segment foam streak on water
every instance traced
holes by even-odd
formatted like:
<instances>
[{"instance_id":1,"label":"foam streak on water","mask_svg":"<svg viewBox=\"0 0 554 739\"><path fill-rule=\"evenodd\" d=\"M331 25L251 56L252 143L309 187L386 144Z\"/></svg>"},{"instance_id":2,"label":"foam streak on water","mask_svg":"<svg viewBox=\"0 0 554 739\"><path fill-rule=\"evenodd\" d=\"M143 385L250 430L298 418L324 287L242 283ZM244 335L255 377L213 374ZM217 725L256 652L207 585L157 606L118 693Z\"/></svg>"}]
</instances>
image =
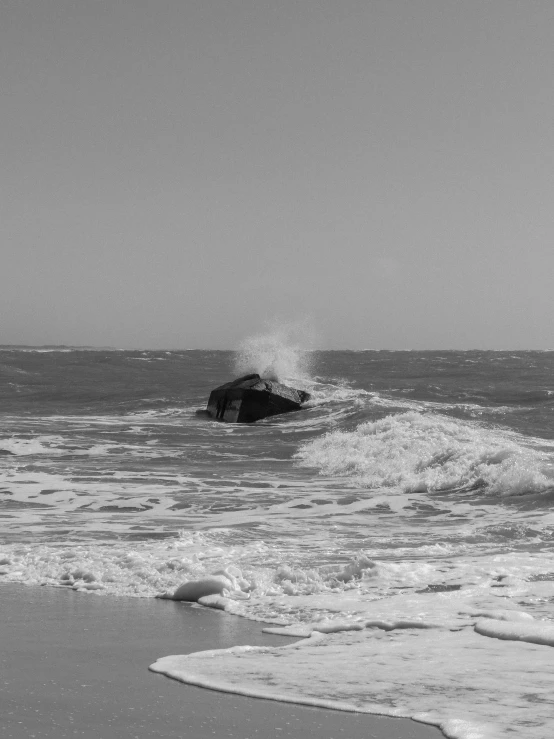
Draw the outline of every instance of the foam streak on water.
<instances>
[{"instance_id":1,"label":"foam streak on water","mask_svg":"<svg viewBox=\"0 0 554 739\"><path fill-rule=\"evenodd\" d=\"M159 660L155 669L189 682L286 700L418 718L441 727L446 736L462 739L518 736L546 739L554 728L554 709L551 703L554 583L554 380L553 352L334 352L313 354L309 373L302 350L275 337L251 342L237 355L221 352L0 351L0 581L71 588L92 595L186 598L307 638L285 650L245 650ZM301 412L245 426L221 424L198 415L211 389L232 377L236 365L243 371L266 370L310 391L312 399Z\"/></svg>"}]
</instances>

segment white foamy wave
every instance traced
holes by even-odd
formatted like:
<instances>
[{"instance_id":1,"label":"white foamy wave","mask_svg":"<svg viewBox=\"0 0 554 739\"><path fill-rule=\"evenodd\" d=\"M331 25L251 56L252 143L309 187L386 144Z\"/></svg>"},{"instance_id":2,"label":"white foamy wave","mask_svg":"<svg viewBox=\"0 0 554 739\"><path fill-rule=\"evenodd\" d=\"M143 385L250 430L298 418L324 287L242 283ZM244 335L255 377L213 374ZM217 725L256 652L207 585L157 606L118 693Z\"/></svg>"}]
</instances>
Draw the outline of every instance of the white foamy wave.
<instances>
[{"instance_id":1,"label":"white foamy wave","mask_svg":"<svg viewBox=\"0 0 554 739\"><path fill-rule=\"evenodd\" d=\"M523 446L507 433L433 414L409 412L387 417L378 421L363 423L353 432L334 431L302 446L295 456L304 466L318 468L323 474L357 478L365 485L372 487L395 487L412 492L486 486L490 492L498 494L512 494L544 490L553 486L553 480L545 474L548 458L546 454Z\"/></svg>"},{"instance_id":2,"label":"white foamy wave","mask_svg":"<svg viewBox=\"0 0 554 739\"><path fill-rule=\"evenodd\" d=\"M248 575L244 578L238 566L253 559L264 559L267 547L262 543L255 542L247 546L226 547L212 537L197 533L188 533L177 538L157 541L99 544L56 543L33 545L7 545L0 547L0 577L3 582L17 582L29 585L44 585L69 587L75 590L96 591L101 594L154 597L176 589L184 583L220 574L225 576L239 593L256 587L254 575L247 569Z\"/></svg>"},{"instance_id":3,"label":"white foamy wave","mask_svg":"<svg viewBox=\"0 0 554 739\"><path fill-rule=\"evenodd\" d=\"M4 582L71 587L76 590L92 590L111 595L164 596L178 600L198 600L211 592L226 596L226 609L252 619L283 624L313 623L333 617L363 619L378 617L387 621L410 618L416 614L430 622L455 625L461 612L465 624L468 617L498 618L499 598L504 609L511 606L507 596L519 603L525 601L539 616L548 611L547 596L551 587L554 567L553 557L544 553L533 555L522 553L484 558L468 556L455 561L440 559L435 562L408 556L397 561L382 560L362 552L348 560L331 564L303 561L301 548L284 554L280 547L258 540L239 545L226 541L232 530L208 532L183 532L180 537L145 541L96 542L80 543L73 542L10 544L0 546L0 578Z\"/></svg>"},{"instance_id":4,"label":"white foamy wave","mask_svg":"<svg viewBox=\"0 0 554 739\"><path fill-rule=\"evenodd\" d=\"M243 609L236 606L227 609L254 619L280 623L290 623L291 612L288 604L276 609L267 599L316 594L334 593L355 587L359 590L369 587L377 576L376 562L363 555L341 565L306 568L289 566L277 549L259 540L246 545L227 545L215 534L209 535L188 532L177 539L115 544L81 543L21 544L0 546L0 578L3 582L70 587L75 590L96 591L102 594L150 597L161 596L169 599L195 601L213 593L224 595L232 603L241 604L243 600L256 599L256 607ZM314 611L311 603L305 610L313 619Z\"/></svg>"}]
</instances>

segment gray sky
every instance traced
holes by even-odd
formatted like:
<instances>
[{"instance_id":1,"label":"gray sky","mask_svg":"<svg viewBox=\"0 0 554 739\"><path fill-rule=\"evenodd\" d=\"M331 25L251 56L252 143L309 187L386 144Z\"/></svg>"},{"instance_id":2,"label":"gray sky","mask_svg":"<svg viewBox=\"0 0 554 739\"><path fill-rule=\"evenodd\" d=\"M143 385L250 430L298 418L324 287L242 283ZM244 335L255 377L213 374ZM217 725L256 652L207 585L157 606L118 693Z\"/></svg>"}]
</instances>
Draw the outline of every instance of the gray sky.
<instances>
[{"instance_id":1,"label":"gray sky","mask_svg":"<svg viewBox=\"0 0 554 739\"><path fill-rule=\"evenodd\" d=\"M2 0L0 7L0 188L0 343L57 343L162 348L233 348L244 336L263 330L264 320L311 318L323 348L554 348L554 1L545 0Z\"/></svg>"}]
</instances>

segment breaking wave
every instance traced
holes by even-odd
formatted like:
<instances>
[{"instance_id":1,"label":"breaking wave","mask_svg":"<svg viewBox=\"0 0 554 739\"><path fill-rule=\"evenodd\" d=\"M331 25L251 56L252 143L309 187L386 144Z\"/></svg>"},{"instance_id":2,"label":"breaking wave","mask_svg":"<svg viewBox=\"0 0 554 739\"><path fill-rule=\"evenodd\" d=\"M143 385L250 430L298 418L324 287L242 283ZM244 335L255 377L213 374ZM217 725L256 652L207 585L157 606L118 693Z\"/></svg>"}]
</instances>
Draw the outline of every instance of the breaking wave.
<instances>
[{"instance_id":1,"label":"breaking wave","mask_svg":"<svg viewBox=\"0 0 554 739\"><path fill-rule=\"evenodd\" d=\"M490 493L505 495L541 491L553 486L554 481L548 474L547 455L518 443L508 433L457 420L450 419L431 413L426 414L410 411L371 422L362 423L353 431L333 431L301 446L295 456L302 466L317 468L323 474L344 477L358 478L361 484L371 487L398 487L406 492L433 491L477 487L486 487Z\"/></svg>"}]
</instances>

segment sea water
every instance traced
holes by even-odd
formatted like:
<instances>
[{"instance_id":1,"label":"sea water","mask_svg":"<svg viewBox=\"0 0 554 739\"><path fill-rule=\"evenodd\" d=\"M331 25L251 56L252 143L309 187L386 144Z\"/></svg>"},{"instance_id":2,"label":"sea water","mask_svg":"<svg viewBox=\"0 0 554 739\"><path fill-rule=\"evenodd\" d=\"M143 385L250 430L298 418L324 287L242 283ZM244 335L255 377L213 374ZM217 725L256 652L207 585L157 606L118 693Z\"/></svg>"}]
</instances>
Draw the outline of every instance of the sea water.
<instances>
[{"instance_id":1,"label":"sea water","mask_svg":"<svg viewBox=\"0 0 554 739\"><path fill-rule=\"evenodd\" d=\"M151 668L194 684L310 704L410 717L439 726L446 736L461 739L516 737L547 739L554 730L553 680L554 666L554 352L303 352L274 340L245 342L240 352L192 351L29 350L5 348L0 351L0 581L70 588L94 595L181 598L261 622L260 628L305 638L284 648L249 648L160 658ZM248 425L221 424L202 415L210 390L244 371L259 370L312 394L303 410Z\"/></svg>"}]
</instances>

